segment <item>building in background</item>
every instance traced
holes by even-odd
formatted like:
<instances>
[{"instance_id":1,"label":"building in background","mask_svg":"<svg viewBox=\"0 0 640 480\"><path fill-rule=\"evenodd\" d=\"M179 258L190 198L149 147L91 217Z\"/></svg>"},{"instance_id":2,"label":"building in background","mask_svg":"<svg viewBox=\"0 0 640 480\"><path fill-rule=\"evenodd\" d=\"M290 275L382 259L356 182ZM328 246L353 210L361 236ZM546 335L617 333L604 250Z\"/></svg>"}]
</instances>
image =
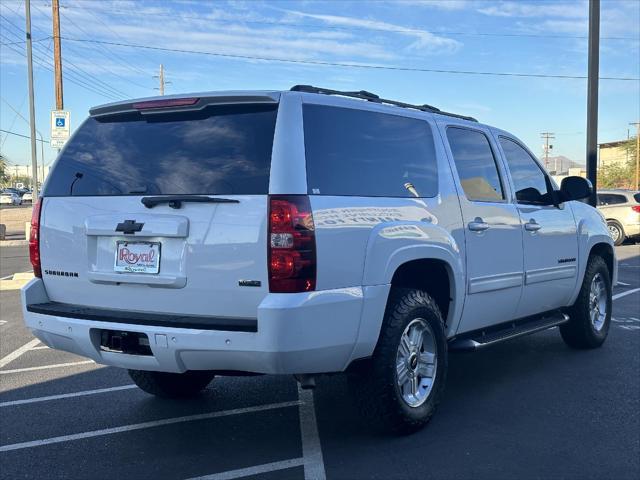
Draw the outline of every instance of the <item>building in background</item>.
<instances>
[{"instance_id":1,"label":"building in background","mask_svg":"<svg viewBox=\"0 0 640 480\"><path fill-rule=\"evenodd\" d=\"M628 164L631 157L631 153L628 140L620 140L622 141L617 141L599 144L599 149L598 170L603 169L613 165L622 167Z\"/></svg>"}]
</instances>

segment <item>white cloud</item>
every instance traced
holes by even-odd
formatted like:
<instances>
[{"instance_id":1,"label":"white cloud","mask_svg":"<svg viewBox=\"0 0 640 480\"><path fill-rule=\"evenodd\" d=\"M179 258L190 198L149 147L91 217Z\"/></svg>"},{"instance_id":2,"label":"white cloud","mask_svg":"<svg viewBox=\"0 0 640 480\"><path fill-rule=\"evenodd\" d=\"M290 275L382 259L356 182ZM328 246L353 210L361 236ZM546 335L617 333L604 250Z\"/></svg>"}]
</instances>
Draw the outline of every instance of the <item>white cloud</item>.
<instances>
[{"instance_id":1,"label":"white cloud","mask_svg":"<svg viewBox=\"0 0 640 480\"><path fill-rule=\"evenodd\" d=\"M400 0L394 3L398 3L409 6L414 6L453 11L468 8L472 5L473 1L471 0Z\"/></svg>"},{"instance_id":2,"label":"white cloud","mask_svg":"<svg viewBox=\"0 0 640 480\"><path fill-rule=\"evenodd\" d=\"M310 18L321 21L334 26L352 27L374 31L380 31L393 33L414 39L412 43L406 47L408 51L433 54L436 53L454 53L462 47L462 43L456 40L441 36L422 30L409 28L381 21L351 17L334 15L320 14L314 14L297 11L287 10L285 12L293 16Z\"/></svg>"},{"instance_id":3,"label":"white cloud","mask_svg":"<svg viewBox=\"0 0 640 480\"><path fill-rule=\"evenodd\" d=\"M572 18L582 18L588 16L588 4L583 0L578 1L559 3L549 2L533 3L509 1L494 2L477 9L478 12L488 16L509 17L549 17Z\"/></svg>"}]
</instances>

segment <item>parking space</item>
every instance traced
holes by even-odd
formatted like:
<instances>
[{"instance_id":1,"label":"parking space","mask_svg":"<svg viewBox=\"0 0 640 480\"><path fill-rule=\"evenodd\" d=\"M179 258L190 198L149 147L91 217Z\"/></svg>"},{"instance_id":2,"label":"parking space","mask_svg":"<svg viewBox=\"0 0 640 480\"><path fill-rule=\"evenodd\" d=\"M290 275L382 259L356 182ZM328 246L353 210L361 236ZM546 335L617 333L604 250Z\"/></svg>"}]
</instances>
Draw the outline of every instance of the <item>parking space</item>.
<instances>
[{"instance_id":1,"label":"parking space","mask_svg":"<svg viewBox=\"0 0 640 480\"><path fill-rule=\"evenodd\" d=\"M345 379L340 375L320 377L316 391L300 391L292 377L269 376L215 379L201 397L189 400L158 400L137 389L123 370L102 366L67 353L50 350L35 340L22 324L17 290L0 292L0 378L0 478L62 478L85 479L116 478L154 479L225 478L281 479L440 478L638 478L640 472L640 250L636 245L618 247L621 284L614 289L614 320L607 343L596 351L568 350L555 329L518 339L472 354L451 354L446 394L437 414L425 430L407 437L383 436L362 425L350 400Z\"/></svg>"}]
</instances>

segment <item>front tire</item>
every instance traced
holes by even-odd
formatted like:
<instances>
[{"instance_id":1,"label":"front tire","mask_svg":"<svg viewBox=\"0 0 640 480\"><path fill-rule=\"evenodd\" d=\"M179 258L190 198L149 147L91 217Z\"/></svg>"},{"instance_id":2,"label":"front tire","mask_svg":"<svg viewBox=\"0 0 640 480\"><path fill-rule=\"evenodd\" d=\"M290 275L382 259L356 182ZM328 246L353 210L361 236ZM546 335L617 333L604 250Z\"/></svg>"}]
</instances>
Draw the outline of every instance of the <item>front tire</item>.
<instances>
[{"instance_id":1,"label":"front tire","mask_svg":"<svg viewBox=\"0 0 640 480\"><path fill-rule=\"evenodd\" d=\"M176 373L134 370L128 370L129 375L134 382L139 388L148 393L163 398L186 398L195 396L203 390L204 390L214 377L214 373L207 371L189 371L182 373Z\"/></svg>"},{"instance_id":2,"label":"front tire","mask_svg":"<svg viewBox=\"0 0 640 480\"><path fill-rule=\"evenodd\" d=\"M612 289L608 266L602 257L592 256L588 261L580 292L573 306L568 309L570 321L560 326L560 333L566 344L573 348L580 349L593 349L601 346L607 337L611 321L612 299Z\"/></svg>"},{"instance_id":3,"label":"front tire","mask_svg":"<svg viewBox=\"0 0 640 480\"><path fill-rule=\"evenodd\" d=\"M371 359L349 375L349 386L361 413L368 424L383 431L406 434L416 431L425 426L435 411L443 392L447 373L447 345L442 315L433 298L423 291L411 289L395 289L391 291L378 343Z\"/></svg>"},{"instance_id":4,"label":"front tire","mask_svg":"<svg viewBox=\"0 0 640 480\"><path fill-rule=\"evenodd\" d=\"M620 223L610 219L607 223L608 230L611 237L614 242L614 245L617 246L621 245L625 239L625 235L624 230Z\"/></svg>"}]
</instances>

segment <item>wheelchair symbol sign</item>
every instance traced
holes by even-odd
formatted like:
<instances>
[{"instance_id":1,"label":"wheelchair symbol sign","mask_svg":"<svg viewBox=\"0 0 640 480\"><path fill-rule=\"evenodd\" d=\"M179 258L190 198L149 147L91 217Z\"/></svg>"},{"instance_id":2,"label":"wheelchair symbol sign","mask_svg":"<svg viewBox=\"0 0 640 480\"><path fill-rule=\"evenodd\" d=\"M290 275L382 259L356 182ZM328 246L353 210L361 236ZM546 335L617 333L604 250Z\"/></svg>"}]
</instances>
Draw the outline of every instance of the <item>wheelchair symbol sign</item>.
<instances>
[{"instance_id":1,"label":"wheelchair symbol sign","mask_svg":"<svg viewBox=\"0 0 640 480\"><path fill-rule=\"evenodd\" d=\"M51 132L50 141L52 148L56 143L56 148L60 148L60 144L63 145L70 135L70 115L69 111L55 110L51 112Z\"/></svg>"}]
</instances>

